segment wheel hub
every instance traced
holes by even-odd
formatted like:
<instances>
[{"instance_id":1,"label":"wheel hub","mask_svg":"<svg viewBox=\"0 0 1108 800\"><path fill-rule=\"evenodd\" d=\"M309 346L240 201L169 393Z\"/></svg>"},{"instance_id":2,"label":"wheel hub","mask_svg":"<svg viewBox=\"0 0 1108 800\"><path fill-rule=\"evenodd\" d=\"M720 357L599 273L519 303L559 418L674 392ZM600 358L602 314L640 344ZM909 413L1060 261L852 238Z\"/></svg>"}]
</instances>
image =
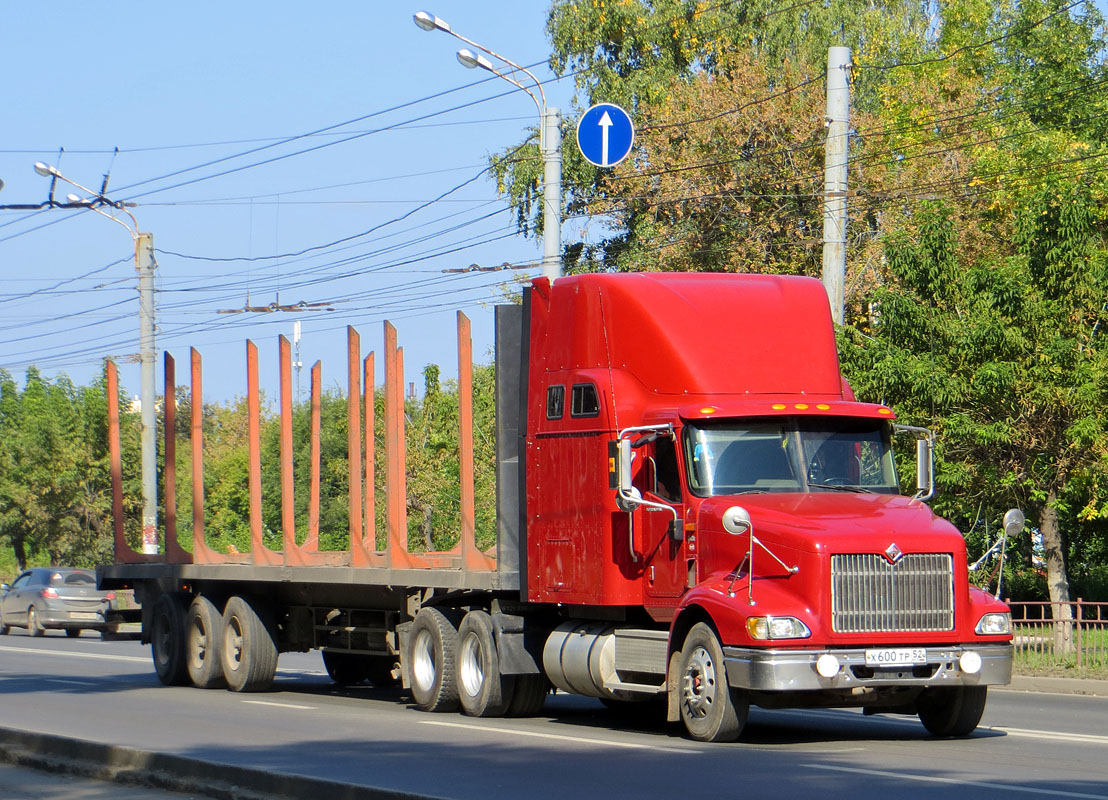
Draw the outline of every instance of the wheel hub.
<instances>
[{"instance_id":1,"label":"wheel hub","mask_svg":"<svg viewBox=\"0 0 1108 800\"><path fill-rule=\"evenodd\" d=\"M684 701L691 714L697 718L707 717L715 701L718 688L714 661L706 649L698 646L691 655L683 679L683 695Z\"/></svg>"}]
</instances>

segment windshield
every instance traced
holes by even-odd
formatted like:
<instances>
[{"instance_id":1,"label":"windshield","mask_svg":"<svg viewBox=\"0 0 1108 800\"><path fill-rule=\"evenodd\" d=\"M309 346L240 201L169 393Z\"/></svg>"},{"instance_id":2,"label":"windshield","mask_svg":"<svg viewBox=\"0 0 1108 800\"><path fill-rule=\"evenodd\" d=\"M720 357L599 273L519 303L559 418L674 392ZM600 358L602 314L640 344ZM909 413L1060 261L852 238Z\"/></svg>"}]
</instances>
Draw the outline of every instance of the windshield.
<instances>
[{"instance_id":1,"label":"windshield","mask_svg":"<svg viewBox=\"0 0 1108 800\"><path fill-rule=\"evenodd\" d=\"M685 426L684 443L690 490L698 496L706 496L761 492L849 491L861 492L899 493L887 421L856 418L831 418L785 417L755 421L729 420Z\"/></svg>"}]
</instances>

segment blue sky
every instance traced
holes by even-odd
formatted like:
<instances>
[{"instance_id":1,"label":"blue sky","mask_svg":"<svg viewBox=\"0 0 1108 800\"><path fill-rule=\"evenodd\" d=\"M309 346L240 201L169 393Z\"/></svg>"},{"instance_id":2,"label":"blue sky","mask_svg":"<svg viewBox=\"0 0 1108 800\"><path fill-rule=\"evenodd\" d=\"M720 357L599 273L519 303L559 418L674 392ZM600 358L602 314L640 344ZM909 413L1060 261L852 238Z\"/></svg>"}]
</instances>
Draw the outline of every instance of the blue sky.
<instances>
[{"instance_id":1,"label":"blue sky","mask_svg":"<svg viewBox=\"0 0 1108 800\"><path fill-rule=\"evenodd\" d=\"M307 366L321 358L326 386L344 383L345 324L360 328L364 351L381 349L381 320L393 319L405 350L407 379L419 383L424 364L440 362L446 375L456 374L453 309L462 308L474 319L475 352L483 359L491 346L491 309L505 281L537 271L452 274L442 270L532 261L541 255L541 242L514 235L511 215L488 178L479 176L489 153L517 144L538 118L532 100L486 72L465 70L454 58L460 42L440 32L421 32L411 20L420 5L379 2L281 2L84 4L47 2L5 4L2 13L3 133L0 137L0 204L37 203L46 199L50 181L33 173L32 163L44 160L78 183L97 188L109 172L108 197L137 203L131 210L144 231L153 232L158 262L158 348L173 352L182 375L190 344L205 356L205 396L221 401L245 392L244 340L251 337L260 347L263 385L274 398L277 334L292 335L294 320L302 320L303 390L307 390ZM138 367L127 359L138 350L137 296L131 239L123 228L92 212L0 211L0 363L20 378L29 362L51 375L64 370L80 384L93 378L104 355L116 356L128 391L138 393ZM440 2L425 6L461 33L527 66L547 58L546 2ZM222 314L217 312L277 302L325 303L335 311L297 314ZM546 85L551 104L569 108L572 89L568 80ZM59 183L57 200L75 189Z\"/></svg>"}]
</instances>

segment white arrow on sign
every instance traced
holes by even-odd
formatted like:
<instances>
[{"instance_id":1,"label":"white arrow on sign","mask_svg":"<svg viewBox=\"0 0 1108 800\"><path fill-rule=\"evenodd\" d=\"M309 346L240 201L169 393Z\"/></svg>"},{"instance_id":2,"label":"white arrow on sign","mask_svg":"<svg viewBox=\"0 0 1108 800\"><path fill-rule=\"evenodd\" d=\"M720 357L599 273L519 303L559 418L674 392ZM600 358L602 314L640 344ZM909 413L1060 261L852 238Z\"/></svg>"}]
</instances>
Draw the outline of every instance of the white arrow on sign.
<instances>
[{"instance_id":1,"label":"white arrow on sign","mask_svg":"<svg viewBox=\"0 0 1108 800\"><path fill-rule=\"evenodd\" d=\"M598 123L602 129L602 137L601 162L602 166L607 166L609 162L609 136L610 128L613 123L607 111L605 111Z\"/></svg>"}]
</instances>

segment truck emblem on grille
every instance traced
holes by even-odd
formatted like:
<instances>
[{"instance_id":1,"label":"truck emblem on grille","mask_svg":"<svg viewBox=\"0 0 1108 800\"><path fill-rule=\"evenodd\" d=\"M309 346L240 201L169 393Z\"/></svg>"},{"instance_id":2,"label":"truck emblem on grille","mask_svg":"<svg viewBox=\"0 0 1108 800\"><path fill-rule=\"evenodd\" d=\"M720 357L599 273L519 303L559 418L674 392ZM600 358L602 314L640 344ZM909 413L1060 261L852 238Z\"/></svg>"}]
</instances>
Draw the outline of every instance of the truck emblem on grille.
<instances>
[{"instance_id":1,"label":"truck emblem on grille","mask_svg":"<svg viewBox=\"0 0 1108 800\"><path fill-rule=\"evenodd\" d=\"M891 564L896 564L904 555L902 550L898 547L896 543L892 543L885 551L885 556Z\"/></svg>"}]
</instances>

